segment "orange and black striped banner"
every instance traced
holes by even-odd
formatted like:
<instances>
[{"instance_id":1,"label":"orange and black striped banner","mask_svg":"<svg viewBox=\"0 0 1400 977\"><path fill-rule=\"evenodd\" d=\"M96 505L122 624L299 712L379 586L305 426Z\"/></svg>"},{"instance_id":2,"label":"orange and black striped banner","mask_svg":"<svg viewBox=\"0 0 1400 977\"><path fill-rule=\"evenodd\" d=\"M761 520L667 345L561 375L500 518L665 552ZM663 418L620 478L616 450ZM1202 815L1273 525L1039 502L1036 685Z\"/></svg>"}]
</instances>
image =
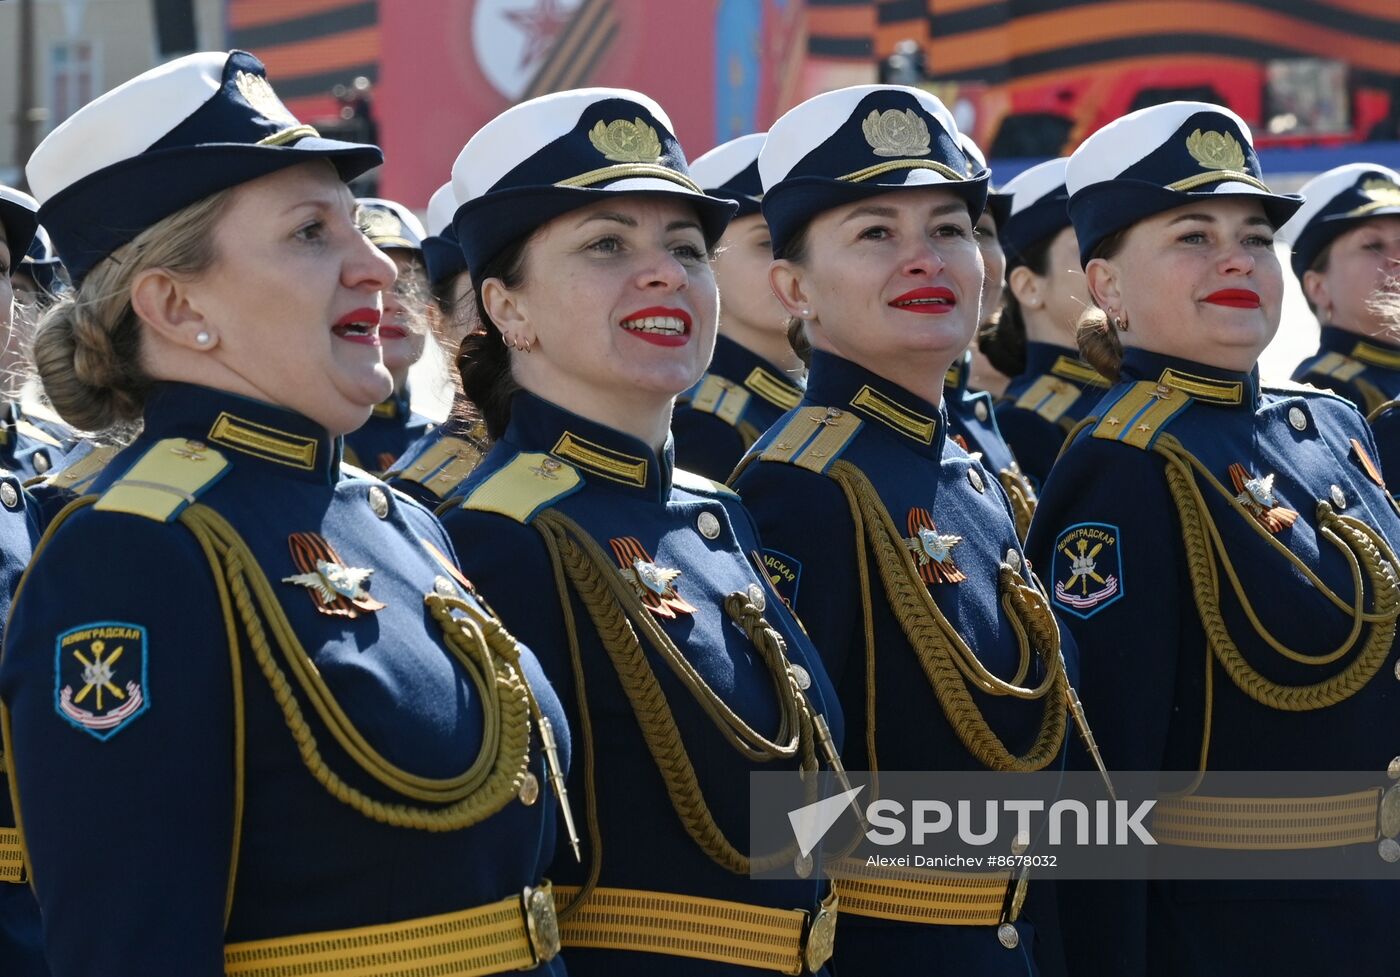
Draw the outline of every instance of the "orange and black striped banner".
<instances>
[{"instance_id":1,"label":"orange and black striped banner","mask_svg":"<svg viewBox=\"0 0 1400 977\"><path fill-rule=\"evenodd\" d=\"M228 0L226 13L228 46L250 51L263 61L276 91L294 113L303 118L332 114L337 107L330 94L337 85L349 85L359 76L375 83L379 75L380 41L378 0Z\"/></svg>"},{"instance_id":2,"label":"orange and black striped banner","mask_svg":"<svg viewBox=\"0 0 1400 977\"><path fill-rule=\"evenodd\" d=\"M904 37L922 40L930 73L939 80L996 83L1034 79L1038 83L1055 74L1073 72L1101 64L1152 58L1230 58L1261 62L1279 58L1314 57L1347 61L1360 84L1391 83L1400 75L1400 4L1392 0L921 0L807 0L808 52L816 58L863 60L887 56Z\"/></svg>"},{"instance_id":3,"label":"orange and black striped banner","mask_svg":"<svg viewBox=\"0 0 1400 977\"><path fill-rule=\"evenodd\" d=\"M588 86L593 75L607 55L620 29L620 24L612 0L585 0L565 27L543 63L532 79L522 98L526 100L553 92Z\"/></svg>"}]
</instances>

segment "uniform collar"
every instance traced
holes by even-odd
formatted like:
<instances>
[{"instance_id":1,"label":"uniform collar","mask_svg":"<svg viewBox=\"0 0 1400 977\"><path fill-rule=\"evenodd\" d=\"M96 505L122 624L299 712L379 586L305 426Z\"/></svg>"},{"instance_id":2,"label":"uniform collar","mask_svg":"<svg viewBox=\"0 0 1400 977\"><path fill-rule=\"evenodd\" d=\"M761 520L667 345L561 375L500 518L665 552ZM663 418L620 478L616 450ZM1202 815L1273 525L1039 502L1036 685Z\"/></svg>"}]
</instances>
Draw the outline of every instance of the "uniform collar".
<instances>
[{"instance_id":1,"label":"uniform collar","mask_svg":"<svg viewBox=\"0 0 1400 977\"><path fill-rule=\"evenodd\" d=\"M185 383L164 382L157 384L146 402L142 440L149 441L175 437L202 442L226 454L240 466L261 466L277 474L319 484L333 484L339 480L341 445L318 423L296 412L224 391Z\"/></svg>"},{"instance_id":2,"label":"uniform collar","mask_svg":"<svg viewBox=\"0 0 1400 977\"><path fill-rule=\"evenodd\" d=\"M656 501L665 501L670 494L674 464L673 443L669 436L660 456L641 440L610 427L584 418L525 391L519 391L512 400L511 419L502 440L520 451L545 452L573 466L585 475L591 485L598 485Z\"/></svg>"},{"instance_id":3,"label":"uniform collar","mask_svg":"<svg viewBox=\"0 0 1400 977\"><path fill-rule=\"evenodd\" d=\"M960 397L967 389L971 372L972 354L970 348L951 365L946 372L944 386L945 392Z\"/></svg>"},{"instance_id":4,"label":"uniform collar","mask_svg":"<svg viewBox=\"0 0 1400 977\"><path fill-rule=\"evenodd\" d=\"M720 335L717 339L714 354L708 372L743 386L752 393L782 411L791 410L800 402L803 390L782 369L727 337Z\"/></svg>"},{"instance_id":5,"label":"uniform collar","mask_svg":"<svg viewBox=\"0 0 1400 977\"><path fill-rule=\"evenodd\" d=\"M1386 342L1373 337L1364 337L1336 326L1322 326L1320 337L1320 350L1328 352L1337 352L1370 365L1391 370L1400 370L1400 345Z\"/></svg>"},{"instance_id":6,"label":"uniform collar","mask_svg":"<svg viewBox=\"0 0 1400 977\"><path fill-rule=\"evenodd\" d=\"M946 422L941 409L904 388L836 355L814 350L805 401L818 406L851 409L866 423L886 429L899 436L900 441L912 450L933 458L941 457L946 436Z\"/></svg>"},{"instance_id":7,"label":"uniform collar","mask_svg":"<svg viewBox=\"0 0 1400 977\"><path fill-rule=\"evenodd\" d=\"M406 382L401 391L393 394L384 401L374 406L372 413L372 418L382 420L399 420L407 418L411 411L411 395L409 386Z\"/></svg>"},{"instance_id":8,"label":"uniform collar","mask_svg":"<svg viewBox=\"0 0 1400 977\"><path fill-rule=\"evenodd\" d=\"M1031 377L1049 375L1069 381L1081 387L1092 387L1107 388L1108 382L1091 366L1080 359L1076 350L1061 345L1031 341L1026 343L1026 364L1025 375Z\"/></svg>"},{"instance_id":9,"label":"uniform collar","mask_svg":"<svg viewBox=\"0 0 1400 977\"><path fill-rule=\"evenodd\" d=\"M1120 380L1135 381L1145 380L1156 382L1182 391L1198 401L1228 407L1243 407L1253 410L1257 404L1259 393L1258 367L1247 373L1235 372L1192 361L1134 348L1125 349L1120 374Z\"/></svg>"}]
</instances>

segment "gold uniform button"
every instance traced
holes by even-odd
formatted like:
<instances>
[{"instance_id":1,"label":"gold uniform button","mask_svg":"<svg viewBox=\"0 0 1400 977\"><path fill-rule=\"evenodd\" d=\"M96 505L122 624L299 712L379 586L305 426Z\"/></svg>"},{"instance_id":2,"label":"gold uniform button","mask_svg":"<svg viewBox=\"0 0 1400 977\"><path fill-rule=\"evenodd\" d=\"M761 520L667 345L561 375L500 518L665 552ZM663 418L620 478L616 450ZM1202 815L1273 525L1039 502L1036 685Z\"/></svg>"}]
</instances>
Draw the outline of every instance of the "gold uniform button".
<instances>
[{"instance_id":1,"label":"gold uniform button","mask_svg":"<svg viewBox=\"0 0 1400 977\"><path fill-rule=\"evenodd\" d=\"M1400 860L1400 843L1392 838L1386 838L1379 841L1378 850L1381 858L1388 863L1394 863Z\"/></svg>"},{"instance_id":2,"label":"gold uniform button","mask_svg":"<svg viewBox=\"0 0 1400 977\"><path fill-rule=\"evenodd\" d=\"M794 858L793 863L796 874L803 879L810 877L814 867L814 861L810 854L804 855L799 852Z\"/></svg>"},{"instance_id":3,"label":"gold uniform button","mask_svg":"<svg viewBox=\"0 0 1400 977\"><path fill-rule=\"evenodd\" d=\"M969 466L967 473L968 480L974 489L980 494L985 492L985 486L984 481L980 472L975 466Z\"/></svg>"},{"instance_id":4,"label":"gold uniform button","mask_svg":"<svg viewBox=\"0 0 1400 977\"><path fill-rule=\"evenodd\" d=\"M1289 409L1288 414L1289 424L1296 430L1301 432L1307 429L1307 418L1305 413L1301 408L1294 406Z\"/></svg>"},{"instance_id":5,"label":"gold uniform button","mask_svg":"<svg viewBox=\"0 0 1400 977\"><path fill-rule=\"evenodd\" d=\"M0 504L2 504L8 509L13 509L17 508L19 501L19 493L12 483L6 482L0 484Z\"/></svg>"},{"instance_id":6,"label":"gold uniform button","mask_svg":"<svg viewBox=\"0 0 1400 977\"><path fill-rule=\"evenodd\" d=\"M1021 557L1017 550L1012 547L1007 550L1005 562L1010 566L1013 571L1019 572L1021 565Z\"/></svg>"},{"instance_id":7,"label":"gold uniform button","mask_svg":"<svg viewBox=\"0 0 1400 977\"><path fill-rule=\"evenodd\" d=\"M540 791L540 785L537 777L531 772L527 772L520 788L518 796L522 804L526 806L532 806L537 802Z\"/></svg>"},{"instance_id":8,"label":"gold uniform button","mask_svg":"<svg viewBox=\"0 0 1400 977\"><path fill-rule=\"evenodd\" d=\"M457 593L452 583L447 577L439 575L434 579L434 592L441 596L453 596Z\"/></svg>"},{"instance_id":9,"label":"gold uniform button","mask_svg":"<svg viewBox=\"0 0 1400 977\"><path fill-rule=\"evenodd\" d=\"M989 411L985 402L979 400L974 407L974 412L979 421L988 421Z\"/></svg>"},{"instance_id":10,"label":"gold uniform button","mask_svg":"<svg viewBox=\"0 0 1400 977\"><path fill-rule=\"evenodd\" d=\"M1006 922L999 925L997 932L998 939L1002 946L1008 949L1015 949L1019 944L1019 934L1016 928L1012 923Z\"/></svg>"},{"instance_id":11,"label":"gold uniform button","mask_svg":"<svg viewBox=\"0 0 1400 977\"><path fill-rule=\"evenodd\" d=\"M704 511L697 518L697 529L703 537L710 540L717 539L721 532L721 525L719 519L712 512Z\"/></svg>"},{"instance_id":12,"label":"gold uniform button","mask_svg":"<svg viewBox=\"0 0 1400 977\"><path fill-rule=\"evenodd\" d=\"M1387 769L1387 776L1393 780L1400 779L1400 757L1395 757L1389 763Z\"/></svg>"},{"instance_id":13,"label":"gold uniform button","mask_svg":"<svg viewBox=\"0 0 1400 977\"><path fill-rule=\"evenodd\" d=\"M1339 485L1333 484L1330 488L1330 496L1333 503L1339 509L1347 507L1347 500L1345 494Z\"/></svg>"},{"instance_id":14,"label":"gold uniform button","mask_svg":"<svg viewBox=\"0 0 1400 977\"><path fill-rule=\"evenodd\" d=\"M387 518L390 508L388 496L385 490L377 486L372 486L368 492L368 500L370 508L377 517L381 519Z\"/></svg>"},{"instance_id":15,"label":"gold uniform button","mask_svg":"<svg viewBox=\"0 0 1400 977\"><path fill-rule=\"evenodd\" d=\"M811 687L811 679L810 674L802 665L794 663L790 663L790 667L793 673L798 688L805 691Z\"/></svg>"}]
</instances>

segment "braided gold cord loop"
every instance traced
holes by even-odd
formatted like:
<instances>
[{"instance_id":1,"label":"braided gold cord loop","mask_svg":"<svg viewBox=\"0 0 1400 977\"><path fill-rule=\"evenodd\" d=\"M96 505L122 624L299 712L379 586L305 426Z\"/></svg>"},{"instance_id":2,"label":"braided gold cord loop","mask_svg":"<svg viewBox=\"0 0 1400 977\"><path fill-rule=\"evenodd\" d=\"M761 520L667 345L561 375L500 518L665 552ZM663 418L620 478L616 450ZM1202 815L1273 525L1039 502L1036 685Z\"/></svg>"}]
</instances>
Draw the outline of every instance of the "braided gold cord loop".
<instances>
[{"instance_id":1,"label":"braided gold cord loop","mask_svg":"<svg viewBox=\"0 0 1400 977\"><path fill-rule=\"evenodd\" d=\"M711 717L729 742L744 755L770 761L800 757L800 769L815 773L817 765L811 719L800 696L785 660L778 662L769 657L781 647L781 636L760 637L758 650L773 671L784 715L783 729L791 729L791 745L767 741L741 721L707 685L632 592L623 586L621 578L596 543L573 520L549 509L533 520L571 585L583 603L616 672L677 815L690 837L716 864L738 875L767 871L791 859L794 847L759 858L744 854L731 843L714 819L662 688L643 651L635 626L639 626L672 667ZM596 834L595 785L588 783L590 834ZM577 643L571 642L576 674L582 671ZM772 629L760 620L753 624L756 633ZM808 777L809 791L815 798L816 777ZM590 870L590 880L596 885L597 870Z\"/></svg>"},{"instance_id":2,"label":"braided gold cord loop","mask_svg":"<svg viewBox=\"0 0 1400 977\"><path fill-rule=\"evenodd\" d=\"M483 746L469 771L451 781L451 788L423 790L424 779L404 773L358 745L364 741L338 709L333 713L309 686L304 674L315 669L251 552L232 527L213 510L196 503L179 516L208 552L215 554L249 646L272 691L305 765L316 781L333 796L371 820L393 826L430 831L458 830L477 824L499 811L517 795L529 763L531 706L528 685L514 663L519 659L514 639L498 627L488 634L463 601L429 600L432 616L442 625L445 643L476 686L485 712ZM273 642L337 742L361 769L401 796L447 804L432 808L378 801L344 782L326 763L292 686L273 653Z\"/></svg>"},{"instance_id":3,"label":"braided gold cord loop","mask_svg":"<svg viewBox=\"0 0 1400 977\"><path fill-rule=\"evenodd\" d=\"M1004 564L999 571L999 586L1021 646L1023 665L1018 671L1018 681L1033 647L1044 667L1045 677L1039 686L1030 689L1001 679L989 672L945 617L918 574L909 551L869 479L857 467L838 460L828 474L843 488L858 526L864 526L864 542L870 546L888 601L951 726L969 753L989 769L1027 771L1044 769L1060 754L1066 729L1068 681L1063 668L1058 627L1042 594ZM1013 754L991 728L970 693L968 682L989 694L1043 702L1042 718L1035 742L1025 754Z\"/></svg>"},{"instance_id":4,"label":"braided gold cord loop","mask_svg":"<svg viewBox=\"0 0 1400 977\"><path fill-rule=\"evenodd\" d=\"M1241 518L1258 529L1291 564L1352 621L1351 633L1341 647L1321 656L1309 656L1286 647L1267 630L1249 602L1193 474L1204 469L1174 438L1162 437L1154 449L1166 459L1166 481L1181 520L1183 542L1194 599L1212 653L1236 687L1262 706L1283 711L1309 711L1333 706L1353 696L1376 676L1391 651L1400 615L1400 587L1397 583L1395 556L1381 535L1360 520L1336 513L1327 501L1318 502L1316 515L1318 536L1335 546L1348 561L1355 588L1353 601L1347 602L1327 588L1308 566L1241 509ZM1247 661L1229 631L1220 608L1220 583L1218 569L1223 569L1255 633L1283 657L1317 668L1338 661L1355 646L1364 625L1370 624L1370 633L1343 670L1317 683L1292 686L1269 680ZM1240 508L1233 495L1205 471L1207 484ZM1369 581L1373 610L1365 611L1365 581Z\"/></svg>"},{"instance_id":5,"label":"braided gold cord loop","mask_svg":"<svg viewBox=\"0 0 1400 977\"><path fill-rule=\"evenodd\" d=\"M998 474L998 478L1008 497L1012 510L1017 538L1024 542L1028 533L1038 500L1032 487L1024 475L1009 469L1002 469Z\"/></svg>"}]
</instances>

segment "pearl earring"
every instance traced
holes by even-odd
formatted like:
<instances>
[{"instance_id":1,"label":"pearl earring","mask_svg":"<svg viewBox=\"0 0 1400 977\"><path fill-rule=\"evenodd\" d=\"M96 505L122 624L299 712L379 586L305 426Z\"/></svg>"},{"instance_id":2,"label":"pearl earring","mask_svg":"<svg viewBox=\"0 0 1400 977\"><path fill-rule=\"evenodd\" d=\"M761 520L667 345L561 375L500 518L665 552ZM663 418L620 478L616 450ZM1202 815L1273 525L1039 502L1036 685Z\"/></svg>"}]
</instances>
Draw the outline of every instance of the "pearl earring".
<instances>
[{"instance_id":1,"label":"pearl earring","mask_svg":"<svg viewBox=\"0 0 1400 977\"><path fill-rule=\"evenodd\" d=\"M212 337L208 331L200 331L195 338L196 344L202 347L207 346L212 342Z\"/></svg>"}]
</instances>

